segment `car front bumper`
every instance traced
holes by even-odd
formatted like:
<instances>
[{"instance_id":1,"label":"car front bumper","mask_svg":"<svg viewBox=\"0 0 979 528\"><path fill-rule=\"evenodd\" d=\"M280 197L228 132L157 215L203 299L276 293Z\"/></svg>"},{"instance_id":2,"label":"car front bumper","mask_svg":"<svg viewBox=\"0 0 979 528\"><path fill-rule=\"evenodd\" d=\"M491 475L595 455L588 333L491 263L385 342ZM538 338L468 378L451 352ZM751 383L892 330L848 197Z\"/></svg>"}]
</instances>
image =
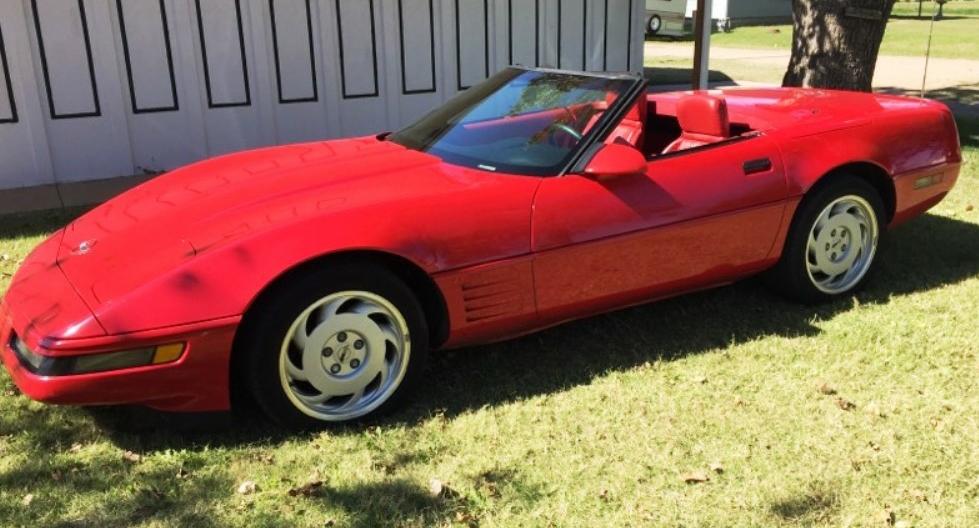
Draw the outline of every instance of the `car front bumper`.
<instances>
[{"instance_id":1,"label":"car front bumper","mask_svg":"<svg viewBox=\"0 0 979 528\"><path fill-rule=\"evenodd\" d=\"M40 336L30 328L30 323L17 325L14 321L30 321L37 318L37 314L14 314L19 307L9 305L6 298L0 301L0 357L16 386L30 398L47 403L85 405L138 404L161 410L194 412L225 410L230 407L229 386L229 366L231 346L240 316L128 334L69 339ZM79 374L40 375L33 372L24 354L16 352L12 345L12 334L22 338L32 354L54 360L62 360L102 353L137 349L175 343L184 343L183 353L173 362Z\"/></svg>"}]
</instances>

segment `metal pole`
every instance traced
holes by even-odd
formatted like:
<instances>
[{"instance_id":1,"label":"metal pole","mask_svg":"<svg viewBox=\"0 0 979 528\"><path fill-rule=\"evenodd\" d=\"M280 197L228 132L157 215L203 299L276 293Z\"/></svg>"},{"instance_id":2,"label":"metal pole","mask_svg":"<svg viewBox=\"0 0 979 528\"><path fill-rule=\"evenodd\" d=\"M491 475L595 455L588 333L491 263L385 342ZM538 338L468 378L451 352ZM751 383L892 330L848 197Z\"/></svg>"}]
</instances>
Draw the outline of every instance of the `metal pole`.
<instances>
[{"instance_id":1,"label":"metal pole","mask_svg":"<svg viewBox=\"0 0 979 528\"><path fill-rule=\"evenodd\" d=\"M709 50L712 25L711 10L712 0L697 0L697 8L694 14L694 22L695 44L692 89L708 89L709 73Z\"/></svg>"},{"instance_id":2,"label":"metal pole","mask_svg":"<svg viewBox=\"0 0 979 528\"><path fill-rule=\"evenodd\" d=\"M926 83L928 68L930 53L930 49L932 38L934 24L939 12L933 9L933 14L930 22L929 31L926 48L926 52L920 97L924 98L926 91ZM936 9L939 4L935 3Z\"/></svg>"}]
</instances>

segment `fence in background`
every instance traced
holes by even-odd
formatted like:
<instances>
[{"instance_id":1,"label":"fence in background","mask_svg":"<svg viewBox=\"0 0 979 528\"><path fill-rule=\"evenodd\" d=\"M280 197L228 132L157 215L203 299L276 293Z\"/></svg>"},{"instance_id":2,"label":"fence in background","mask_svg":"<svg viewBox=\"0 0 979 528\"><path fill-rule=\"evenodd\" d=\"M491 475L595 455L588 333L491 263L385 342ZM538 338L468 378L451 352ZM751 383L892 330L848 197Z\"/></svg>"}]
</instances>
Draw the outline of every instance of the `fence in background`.
<instances>
[{"instance_id":1,"label":"fence in background","mask_svg":"<svg viewBox=\"0 0 979 528\"><path fill-rule=\"evenodd\" d=\"M5 0L0 3L0 189L83 181L166 170L208 156L257 146L375 132L399 127L509 63L586 70L641 71L644 3L639 0Z\"/></svg>"}]
</instances>

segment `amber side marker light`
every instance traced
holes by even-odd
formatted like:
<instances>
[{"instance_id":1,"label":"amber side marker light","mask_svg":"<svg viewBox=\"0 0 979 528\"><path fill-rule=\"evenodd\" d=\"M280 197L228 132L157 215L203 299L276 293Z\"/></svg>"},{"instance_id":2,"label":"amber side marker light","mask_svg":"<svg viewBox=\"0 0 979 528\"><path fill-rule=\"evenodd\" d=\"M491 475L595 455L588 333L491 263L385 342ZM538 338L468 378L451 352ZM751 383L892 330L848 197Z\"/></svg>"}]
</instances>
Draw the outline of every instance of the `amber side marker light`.
<instances>
[{"instance_id":1,"label":"amber side marker light","mask_svg":"<svg viewBox=\"0 0 979 528\"><path fill-rule=\"evenodd\" d=\"M164 364L174 362L182 356L185 349L185 343L174 343L121 351L62 357L54 357L42 355L30 350L18 336L12 335L9 344L25 368L36 375L47 376L57 376L109 371L143 366Z\"/></svg>"}]
</instances>

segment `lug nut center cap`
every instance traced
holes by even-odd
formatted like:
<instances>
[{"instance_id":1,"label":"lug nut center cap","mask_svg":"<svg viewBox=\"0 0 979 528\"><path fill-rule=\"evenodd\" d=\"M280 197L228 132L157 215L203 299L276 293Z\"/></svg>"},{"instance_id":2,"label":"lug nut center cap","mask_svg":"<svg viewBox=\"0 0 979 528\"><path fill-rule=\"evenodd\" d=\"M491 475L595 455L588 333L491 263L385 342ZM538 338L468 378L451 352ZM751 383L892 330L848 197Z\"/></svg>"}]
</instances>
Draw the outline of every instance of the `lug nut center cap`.
<instances>
[{"instance_id":1,"label":"lug nut center cap","mask_svg":"<svg viewBox=\"0 0 979 528\"><path fill-rule=\"evenodd\" d=\"M338 332L327 339L322 348L321 357L323 369L329 374L335 377L347 376L355 372L364 364L368 350L367 343L364 337L356 331L347 330Z\"/></svg>"}]
</instances>

